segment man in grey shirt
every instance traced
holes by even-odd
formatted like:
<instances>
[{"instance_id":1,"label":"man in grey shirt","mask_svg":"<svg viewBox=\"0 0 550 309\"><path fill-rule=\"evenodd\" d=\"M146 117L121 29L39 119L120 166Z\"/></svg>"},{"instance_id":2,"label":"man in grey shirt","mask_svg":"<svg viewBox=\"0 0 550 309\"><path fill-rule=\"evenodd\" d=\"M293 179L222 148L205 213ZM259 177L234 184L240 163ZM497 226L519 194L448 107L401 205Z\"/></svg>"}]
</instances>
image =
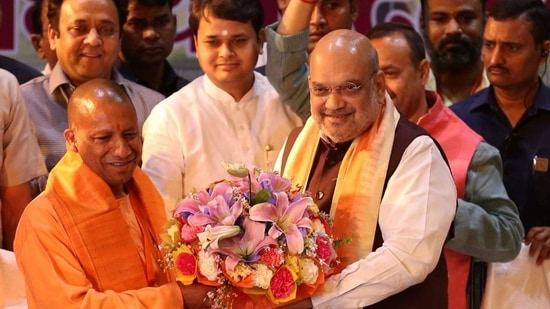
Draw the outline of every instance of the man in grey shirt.
<instances>
[{"instance_id":1,"label":"man in grey shirt","mask_svg":"<svg viewBox=\"0 0 550 309\"><path fill-rule=\"evenodd\" d=\"M32 121L35 127L39 144L49 172L66 151L63 132L67 127L67 102L73 90L86 81L99 77L112 79L124 87L136 109L140 128L154 105L164 98L161 94L125 79L114 69L120 47L121 30L126 18L126 8L120 0L77 1L73 0L51 0L49 4L48 13L50 24L48 31L51 47L56 51L58 62L50 75L36 78L23 85L22 90ZM101 142L101 136L94 136L93 139Z\"/></svg>"}]
</instances>

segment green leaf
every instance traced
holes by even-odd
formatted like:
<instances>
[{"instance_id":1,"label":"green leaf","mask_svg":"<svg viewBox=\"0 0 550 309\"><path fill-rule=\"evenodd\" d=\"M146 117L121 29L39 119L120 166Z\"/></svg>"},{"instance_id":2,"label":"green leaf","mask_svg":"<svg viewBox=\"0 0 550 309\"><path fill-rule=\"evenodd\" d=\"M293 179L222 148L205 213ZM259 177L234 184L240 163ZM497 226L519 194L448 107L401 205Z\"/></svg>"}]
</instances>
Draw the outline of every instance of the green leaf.
<instances>
[{"instance_id":1,"label":"green leaf","mask_svg":"<svg viewBox=\"0 0 550 309\"><path fill-rule=\"evenodd\" d=\"M266 189L262 189L254 196L253 196L251 201L250 204L253 205L269 201L269 200L271 197L270 191Z\"/></svg>"}]
</instances>

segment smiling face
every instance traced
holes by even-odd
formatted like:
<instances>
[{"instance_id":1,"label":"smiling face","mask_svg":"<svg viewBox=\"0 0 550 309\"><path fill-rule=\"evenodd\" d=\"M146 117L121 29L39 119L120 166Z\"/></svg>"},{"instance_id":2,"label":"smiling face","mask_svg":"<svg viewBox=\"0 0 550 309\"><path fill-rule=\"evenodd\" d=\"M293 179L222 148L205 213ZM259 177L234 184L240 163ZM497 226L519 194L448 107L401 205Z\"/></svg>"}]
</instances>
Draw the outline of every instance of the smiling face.
<instances>
[{"instance_id":1,"label":"smiling face","mask_svg":"<svg viewBox=\"0 0 550 309\"><path fill-rule=\"evenodd\" d=\"M109 78L118 54L120 45L119 19L115 4L110 0L64 0L61 6L59 21L59 34L50 25L49 34L51 47L55 50L59 61L66 75L75 86L96 77Z\"/></svg>"},{"instance_id":2,"label":"smiling face","mask_svg":"<svg viewBox=\"0 0 550 309\"><path fill-rule=\"evenodd\" d=\"M482 42L483 26L484 28L483 17L484 18L481 0L457 0L453 1L443 0L427 0L424 14L423 25L423 29L427 50L434 67L441 70L460 70L469 68L480 62L480 53Z\"/></svg>"},{"instance_id":3,"label":"smiling face","mask_svg":"<svg viewBox=\"0 0 550 309\"><path fill-rule=\"evenodd\" d=\"M379 115L384 100L385 92L384 75L377 67L373 67L373 62L369 58L373 51L367 38L355 32L338 30L330 33L322 39L310 57L310 71L311 107L312 117L320 127L321 131L335 143L340 143L349 141L361 135L372 125ZM345 83L352 83L361 87L353 91L345 91ZM325 95L316 95L316 93L328 93ZM327 91L322 90L331 88Z\"/></svg>"},{"instance_id":4,"label":"smiling face","mask_svg":"<svg viewBox=\"0 0 550 309\"><path fill-rule=\"evenodd\" d=\"M176 32L176 16L172 14L168 2L163 5L150 7L144 6L133 0L128 4L128 18L123 28L123 34L121 48L121 58L133 65L141 65L145 64L152 65L161 65L170 54L173 48Z\"/></svg>"},{"instance_id":5,"label":"smiling face","mask_svg":"<svg viewBox=\"0 0 550 309\"><path fill-rule=\"evenodd\" d=\"M141 158L141 141L135 109L128 98L103 87L92 90L94 95L83 98L71 98L70 104L78 104L77 111L70 110L70 128L65 131L65 138L71 146L71 150L79 153L84 163L110 186L116 197L123 194L124 184L130 180Z\"/></svg>"},{"instance_id":6,"label":"smiling face","mask_svg":"<svg viewBox=\"0 0 550 309\"><path fill-rule=\"evenodd\" d=\"M216 86L231 94L237 101L239 95L246 93L252 86L254 79L253 71L255 66L264 41L263 36L263 30L257 35L251 24L218 18L210 13L206 8L204 16L200 21L197 34L195 38L196 53L200 66L205 73Z\"/></svg>"},{"instance_id":7,"label":"smiling face","mask_svg":"<svg viewBox=\"0 0 550 309\"><path fill-rule=\"evenodd\" d=\"M425 94L425 86L428 78L429 68L429 63L425 58L419 63L412 63L411 55L412 51L406 39L399 33L395 33L387 36L373 39L371 39L372 46L377 50L380 68L384 72L386 88L396 108L410 120L415 122L423 113L426 103L424 98Z\"/></svg>"}]
</instances>

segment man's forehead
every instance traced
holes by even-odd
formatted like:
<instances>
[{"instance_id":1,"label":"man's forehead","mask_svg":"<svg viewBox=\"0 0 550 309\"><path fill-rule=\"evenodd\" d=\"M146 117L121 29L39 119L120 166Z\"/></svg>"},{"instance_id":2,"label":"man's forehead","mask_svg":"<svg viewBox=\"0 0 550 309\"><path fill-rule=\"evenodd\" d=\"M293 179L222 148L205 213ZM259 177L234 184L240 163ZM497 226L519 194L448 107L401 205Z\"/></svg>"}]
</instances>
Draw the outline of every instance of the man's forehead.
<instances>
[{"instance_id":1,"label":"man's forehead","mask_svg":"<svg viewBox=\"0 0 550 309\"><path fill-rule=\"evenodd\" d=\"M119 20L115 3L111 0L66 0L61 4L60 11L60 19L73 20L84 20L99 19L108 22L115 23Z\"/></svg>"},{"instance_id":2,"label":"man's forehead","mask_svg":"<svg viewBox=\"0 0 550 309\"><path fill-rule=\"evenodd\" d=\"M128 10L129 14L143 17L154 16L161 14L170 14L171 12L169 5L166 3L162 5L158 5L148 6L141 4L136 1L131 1L128 6Z\"/></svg>"},{"instance_id":3,"label":"man's forehead","mask_svg":"<svg viewBox=\"0 0 550 309\"><path fill-rule=\"evenodd\" d=\"M211 16L207 18L209 19L201 18L198 31L199 35L206 37L230 37L247 36L251 34L255 33L254 29L251 23L249 22L246 23L232 20L222 19L215 17Z\"/></svg>"},{"instance_id":4,"label":"man's forehead","mask_svg":"<svg viewBox=\"0 0 550 309\"><path fill-rule=\"evenodd\" d=\"M531 25L530 22L522 18L508 18L504 20L496 20L491 17L487 21L485 28L484 34L483 36L485 40L497 40L508 43L516 43L530 41L534 40L530 29Z\"/></svg>"},{"instance_id":5,"label":"man's forehead","mask_svg":"<svg viewBox=\"0 0 550 309\"><path fill-rule=\"evenodd\" d=\"M482 11L482 5L481 0L460 0L456 1L442 0L427 0L427 8L430 13L440 13L455 14L463 12L474 11Z\"/></svg>"}]
</instances>

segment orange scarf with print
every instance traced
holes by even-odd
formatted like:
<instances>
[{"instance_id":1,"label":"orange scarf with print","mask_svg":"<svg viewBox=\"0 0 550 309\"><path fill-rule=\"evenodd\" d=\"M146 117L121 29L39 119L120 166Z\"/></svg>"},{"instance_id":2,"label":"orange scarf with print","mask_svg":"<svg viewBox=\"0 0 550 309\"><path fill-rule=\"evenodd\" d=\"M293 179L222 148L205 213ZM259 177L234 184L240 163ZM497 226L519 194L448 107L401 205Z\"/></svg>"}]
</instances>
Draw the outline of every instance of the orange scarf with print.
<instances>
[{"instance_id":1,"label":"orange scarf with print","mask_svg":"<svg viewBox=\"0 0 550 309\"><path fill-rule=\"evenodd\" d=\"M386 104L382 107L378 118L368 131L354 139L341 164L332 203L330 216L334 219L333 231L335 239L342 239L350 236L353 244L341 246L337 251L343 267L367 256L372 250L378 215L390 155L392 149L396 126L400 116L390 99L386 94ZM321 135L318 125L310 117L298 136L288 156L283 176L291 179L294 186L307 187L307 183Z\"/></svg>"},{"instance_id":2,"label":"orange scarf with print","mask_svg":"<svg viewBox=\"0 0 550 309\"><path fill-rule=\"evenodd\" d=\"M163 269L156 264L159 257L155 244L160 243L159 232L166 220L166 216L162 200L149 178L137 167L132 178L126 185L134 211L143 236L145 262L141 257L132 239L125 220L113 193L107 183L84 164L79 154L69 150L51 171L44 194L51 202L71 240L71 248L78 259L95 290L100 291L112 290L118 292L163 284L171 280L168 275L155 273L155 269Z\"/></svg>"}]
</instances>

